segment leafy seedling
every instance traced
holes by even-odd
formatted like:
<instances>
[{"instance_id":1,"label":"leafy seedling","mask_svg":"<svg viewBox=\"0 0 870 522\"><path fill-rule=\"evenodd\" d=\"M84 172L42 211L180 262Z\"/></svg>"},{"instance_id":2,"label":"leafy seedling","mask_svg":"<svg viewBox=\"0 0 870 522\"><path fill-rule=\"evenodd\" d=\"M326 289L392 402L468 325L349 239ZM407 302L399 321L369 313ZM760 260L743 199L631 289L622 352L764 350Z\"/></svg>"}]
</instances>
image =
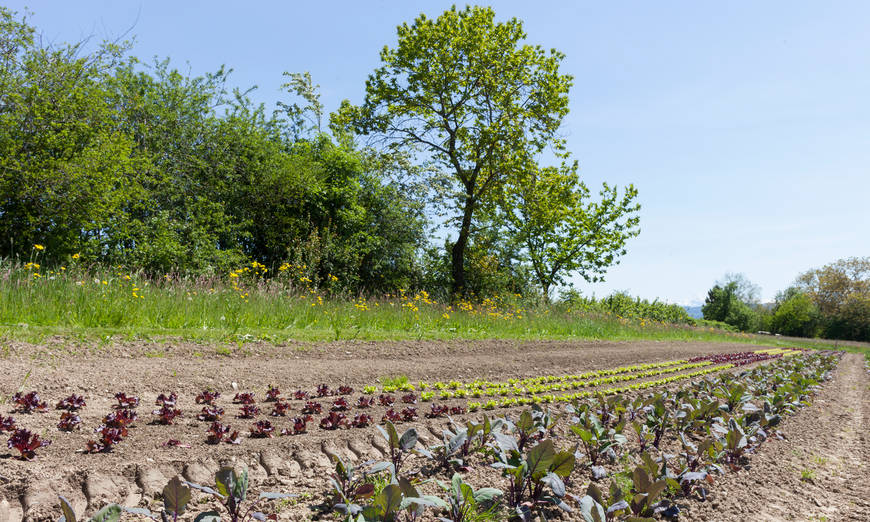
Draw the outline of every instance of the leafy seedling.
<instances>
[{"instance_id":1,"label":"leafy seedling","mask_svg":"<svg viewBox=\"0 0 870 522\"><path fill-rule=\"evenodd\" d=\"M255 510L263 500L269 500L293 498L299 495L276 493L260 493L259 498L245 508L249 484L247 470L243 470L241 474L237 474L233 468L223 467L215 475L215 489L186 481L185 485L211 495L217 500L226 511L231 522L242 522L250 520L267 520L267 516L263 513ZM198 522L220 522L224 520L217 511L207 511L200 514L194 519Z\"/></svg>"}]
</instances>

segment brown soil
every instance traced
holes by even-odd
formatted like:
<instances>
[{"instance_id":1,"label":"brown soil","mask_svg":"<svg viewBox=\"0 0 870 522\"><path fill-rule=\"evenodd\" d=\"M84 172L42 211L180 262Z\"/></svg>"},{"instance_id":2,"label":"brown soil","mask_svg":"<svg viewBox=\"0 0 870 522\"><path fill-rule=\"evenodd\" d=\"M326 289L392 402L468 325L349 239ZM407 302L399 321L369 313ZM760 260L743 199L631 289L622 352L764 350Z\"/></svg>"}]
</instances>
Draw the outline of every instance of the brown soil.
<instances>
[{"instance_id":1,"label":"brown soil","mask_svg":"<svg viewBox=\"0 0 870 522\"><path fill-rule=\"evenodd\" d=\"M719 481L710 502L693 506L694 520L740 521L751 520L771 521L786 520L811 521L870 521L870 482L867 478L870 467L870 376L860 355L846 354L834 378L817 396L812 405L784 422L781 429L787 440L773 440L762 445L761 451L751 459L751 469L728 474Z\"/></svg>"},{"instance_id":2,"label":"brown soil","mask_svg":"<svg viewBox=\"0 0 870 522\"><path fill-rule=\"evenodd\" d=\"M223 421L246 435L253 421L235 418L239 407L230 402L236 390L255 392L264 415L272 408L262 401L267 385L276 385L285 397L300 388L312 392L317 384L350 385L358 390L348 399L353 404L363 388L384 376L407 375L411 382L485 379L500 380L550 374L574 373L629 364L685 358L700 354L750 350L750 346L721 343L609 342L530 342L508 341L451 342L350 342L277 346L253 343L231 348L181 343L115 343L105 346L73 345L55 339L42 345L13 344L0 362L0 397L8 397L20 388L38 391L51 407L46 413L13 414L19 424L53 441L31 462L20 461L0 447L0 520L55 520L59 518L58 493L69 499L78 513L91 513L106 502L117 501L129 506L160 506L155 497L170 477L179 474L193 482L211 484L214 471L221 465L245 465L259 490L301 493L304 497L279 511L282 520L304 520L316 515L311 506L322 502L327 489L328 455L334 453L357 461L384 457L377 428L325 431L310 422L308 434L267 439L244 439L240 445L204 445L207 423L196 420L195 394L208 387L222 393L218 402L227 412ZM866 467L868 457L868 377L857 356L846 356L834 382L826 386L815 405L786 422L782 430L793 440L765 444L749 471L724 478L714 489L714 503L687 506L696 520L745 520L753 500L766 515L749 520L807 519L803 510L813 507L832 521L867 512ZM111 411L115 391L140 396L139 420L126 439L112 453L91 455L81 452L103 415ZM84 395L88 406L81 412L82 430L65 434L54 428L61 413L51 408L60 399L72 393ZM176 391L184 416L173 426L152 425L155 396ZM400 427L416 426L428 446L435 443L446 421L423 418L430 405L420 403L420 420ZM468 477L473 484L502 486L495 473L483 476L476 469ZM815 483L802 482L794 466L817 467ZM290 418L259 416L281 429L290 426ZM170 437L193 447L164 447ZM790 461L793 450L803 452L805 461ZM0 404L0 415L9 415L12 405ZM369 411L376 420L382 416L384 407ZM816 455L827 459L824 465L813 464ZM584 485L577 481L573 493L581 493ZM298 415L299 402L294 400L292 416ZM332 401L320 399L326 410Z\"/></svg>"}]
</instances>

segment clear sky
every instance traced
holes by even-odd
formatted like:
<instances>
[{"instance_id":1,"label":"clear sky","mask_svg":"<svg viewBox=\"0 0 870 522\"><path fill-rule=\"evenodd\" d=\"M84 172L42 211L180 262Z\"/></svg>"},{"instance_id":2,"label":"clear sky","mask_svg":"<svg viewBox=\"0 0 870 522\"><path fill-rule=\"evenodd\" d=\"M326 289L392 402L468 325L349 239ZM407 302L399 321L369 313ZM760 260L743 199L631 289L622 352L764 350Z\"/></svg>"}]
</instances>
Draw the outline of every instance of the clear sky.
<instances>
[{"instance_id":1,"label":"clear sky","mask_svg":"<svg viewBox=\"0 0 870 522\"><path fill-rule=\"evenodd\" d=\"M769 300L800 272L845 257L870 254L870 1L592 2L492 1L499 19L517 17L524 21L529 42L566 53L563 70L576 78L564 131L590 188L604 181L638 186L642 207L640 236L631 242L621 264L609 271L606 283L578 285L581 290L601 296L617 290L683 304L700 303L712 283L726 272L742 272L762 287L762 299ZM361 103L366 76L378 65L380 48L396 43L395 27L422 12L434 17L451 5L441 1L251 2L225 1L15 0L4 5L20 11L27 5L34 13L30 20L50 42L119 35L135 23L135 55L168 57L197 75L226 64L235 70L230 82L241 87L259 85L255 98L270 104L281 98L282 71L309 71L321 88L327 110L334 110L343 98Z\"/></svg>"}]
</instances>

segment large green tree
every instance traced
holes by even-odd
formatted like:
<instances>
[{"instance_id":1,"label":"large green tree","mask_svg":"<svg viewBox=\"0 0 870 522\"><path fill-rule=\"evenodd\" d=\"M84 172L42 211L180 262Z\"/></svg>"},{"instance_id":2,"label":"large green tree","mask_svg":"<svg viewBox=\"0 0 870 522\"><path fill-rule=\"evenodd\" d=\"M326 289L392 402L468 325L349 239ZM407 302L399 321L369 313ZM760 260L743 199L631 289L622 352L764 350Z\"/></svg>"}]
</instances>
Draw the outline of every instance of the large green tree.
<instances>
[{"instance_id":1,"label":"large green tree","mask_svg":"<svg viewBox=\"0 0 870 522\"><path fill-rule=\"evenodd\" d=\"M93 53L84 53L82 44L43 45L33 37L34 29L12 12L0 6L0 238L0 257L26 255L34 242L47 246L50 257L81 251L103 252L112 233L126 226L122 210L126 201L141 198L142 190L133 175L142 165L129 136L118 128L116 114L111 106L105 78L121 58L124 48L111 44L102 45Z\"/></svg>"},{"instance_id":2,"label":"large green tree","mask_svg":"<svg viewBox=\"0 0 870 522\"><path fill-rule=\"evenodd\" d=\"M828 338L870 341L870 257L853 257L835 261L820 268L810 270L797 277L796 287L807 293L823 317L823 335Z\"/></svg>"},{"instance_id":3,"label":"large green tree","mask_svg":"<svg viewBox=\"0 0 870 522\"><path fill-rule=\"evenodd\" d=\"M751 308L738 297L739 290L737 282L732 281L722 286L716 285L709 290L702 309L704 319L724 322L733 326L742 331L748 331L753 325L753 316Z\"/></svg>"},{"instance_id":4,"label":"large green tree","mask_svg":"<svg viewBox=\"0 0 870 522\"><path fill-rule=\"evenodd\" d=\"M607 268L618 262L618 257L625 253L625 242L639 233L639 205L636 201L637 191L630 184L621 196L616 188L604 183L597 202L590 201L590 191L577 175L577 163L564 163L558 167L536 168L516 175L504 187L504 192L499 208L507 228L519 244L523 245L544 298L548 299L552 286L565 283L565 277L576 272L589 282L601 281Z\"/></svg>"},{"instance_id":5,"label":"large green tree","mask_svg":"<svg viewBox=\"0 0 870 522\"><path fill-rule=\"evenodd\" d=\"M523 43L526 37L521 21L514 19L497 23L492 8L474 7L459 9L454 7L433 20L421 14L411 25L398 26L398 42L394 48L385 47L381 53L382 65L368 77L365 103L350 118L359 133L374 135L393 145L422 151L425 158L451 174L454 192L450 202L458 227L456 239L451 248L452 294L466 291L466 252L478 208L491 202L502 185L515 176L532 168L540 154L548 147L560 154L564 147L556 132L568 110L568 93L573 78L558 71L563 54Z\"/></svg>"}]
</instances>

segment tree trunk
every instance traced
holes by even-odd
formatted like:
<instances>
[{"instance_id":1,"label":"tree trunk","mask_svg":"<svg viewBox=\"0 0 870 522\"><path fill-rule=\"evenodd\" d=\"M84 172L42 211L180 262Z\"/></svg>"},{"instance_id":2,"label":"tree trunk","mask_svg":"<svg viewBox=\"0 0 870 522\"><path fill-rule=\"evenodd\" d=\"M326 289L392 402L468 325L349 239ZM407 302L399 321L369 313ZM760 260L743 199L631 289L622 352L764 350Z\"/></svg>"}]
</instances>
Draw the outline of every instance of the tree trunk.
<instances>
[{"instance_id":1,"label":"tree trunk","mask_svg":"<svg viewBox=\"0 0 870 522\"><path fill-rule=\"evenodd\" d=\"M469 238L472 216L474 208L474 198L471 196L467 196L465 202L462 221L458 237L451 250L452 260L452 282L451 295L453 299L463 296L465 292L466 280L464 266L464 257Z\"/></svg>"}]
</instances>

